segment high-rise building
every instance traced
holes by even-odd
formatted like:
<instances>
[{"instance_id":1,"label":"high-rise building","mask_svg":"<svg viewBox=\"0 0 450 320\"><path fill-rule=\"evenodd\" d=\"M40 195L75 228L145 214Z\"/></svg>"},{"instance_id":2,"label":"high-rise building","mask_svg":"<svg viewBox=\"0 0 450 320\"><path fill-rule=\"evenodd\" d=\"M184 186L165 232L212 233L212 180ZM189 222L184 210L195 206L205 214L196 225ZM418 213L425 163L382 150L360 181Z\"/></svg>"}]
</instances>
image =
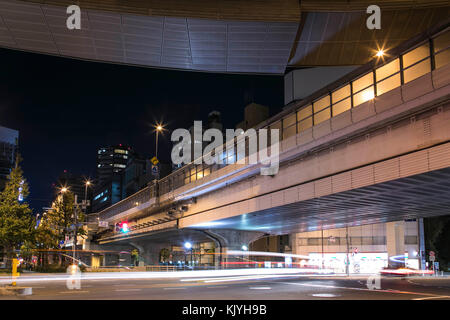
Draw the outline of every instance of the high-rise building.
<instances>
[{"instance_id":1,"label":"high-rise building","mask_svg":"<svg viewBox=\"0 0 450 320\"><path fill-rule=\"evenodd\" d=\"M18 144L19 132L15 130L1 126L0 127L0 191L3 190L7 181L12 168L13 168L18 148Z\"/></svg>"},{"instance_id":2,"label":"high-rise building","mask_svg":"<svg viewBox=\"0 0 450 320\"><path fill-rule=\"evenodd\" d=\"M97 156L97 185L99 186L106 182L110 181L116 176L120 176L122 172L127 166L130 161L134 158L135 154L131 147L121 145L116 146L104 147L98 149Z\"/></svg>"}]
</instances>

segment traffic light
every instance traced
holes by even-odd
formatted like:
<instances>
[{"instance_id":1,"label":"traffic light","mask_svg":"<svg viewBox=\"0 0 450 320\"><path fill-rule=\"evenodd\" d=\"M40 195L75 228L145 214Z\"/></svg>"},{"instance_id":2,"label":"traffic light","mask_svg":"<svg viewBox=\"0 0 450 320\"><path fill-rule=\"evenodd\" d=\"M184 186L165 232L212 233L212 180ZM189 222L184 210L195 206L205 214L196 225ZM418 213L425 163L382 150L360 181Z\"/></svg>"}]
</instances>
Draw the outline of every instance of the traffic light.
<instances>
[{"instance_id":1,"label":"traffic light","mask_svg":"<svg viewBox=\"0 0 450 320\"><path fill-rule=\"evenodd\" d=\"M121 222L120 225L120 232L125 233L129 232L128 223L129 222L124 221L126 222Z\"/></svg>"}]
</instances>

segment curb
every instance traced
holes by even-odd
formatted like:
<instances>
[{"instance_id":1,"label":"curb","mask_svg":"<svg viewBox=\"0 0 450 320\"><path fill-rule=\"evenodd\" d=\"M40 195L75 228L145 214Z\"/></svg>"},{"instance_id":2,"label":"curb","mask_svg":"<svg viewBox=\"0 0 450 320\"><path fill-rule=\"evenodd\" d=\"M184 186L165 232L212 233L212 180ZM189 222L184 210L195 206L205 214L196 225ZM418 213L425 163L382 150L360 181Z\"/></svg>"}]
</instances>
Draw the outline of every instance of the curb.
<instances>
[{"instance_id":1,"label":"curb","mask_svg":"<svg viewBox=\"0 0 450 320\"><path fill-rule=\"evenodd\" d=\"M9 295L7 296L14 295L32 295L32 287L14 287L10 286L8 287L4 287L0 288L0 295Z\"/></svg>"}]
</instances>

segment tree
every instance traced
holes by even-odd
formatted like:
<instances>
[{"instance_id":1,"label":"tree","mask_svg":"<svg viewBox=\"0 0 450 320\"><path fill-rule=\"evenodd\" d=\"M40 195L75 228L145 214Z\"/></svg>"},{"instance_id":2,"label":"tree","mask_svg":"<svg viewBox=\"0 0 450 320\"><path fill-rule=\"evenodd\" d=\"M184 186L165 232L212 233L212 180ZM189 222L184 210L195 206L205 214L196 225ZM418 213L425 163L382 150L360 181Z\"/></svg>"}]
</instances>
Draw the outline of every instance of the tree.
<instances>
[{"instance_id":1,"label":"tree","mask_svg":"<svg viewBox=\"0 0 450 320\"><path fill-rule=\"evenodd\" d=\"M65 240L67 236L73 236L76 227L77 236L82 235L86 235L86 232L83 228L80 222L84 221L84 214L75 207L75 198L73 193L68 190L64 192L61 192L53 203L51 209L44 214L38 232L40 241L39 242L43 248L52 249L58 248L60 242ZM78 226L75 226L75 213L77 217ZM61 263L65 265L65 259L61 259Z\"/></svg>"},{"instance_id":2,"label":"tree","mask_svg":"<svg viewBox=\"0 0 450 320\"><path fill-rule=\"evenodd\" d=\"M445 239L448 239L448 232L446 232L446 225L448 226L450 223L450 216L442 216L438 217L433 217L424 219L425 236L426 250L428 254L430 250L431 251L435 251L437 261L441 261L445 264L447 263L448 249L447 250L448 244Z\"/></svg>"},{"instance_id":3,"label":"tree","mask_svg":"<svg viewBox=\"0 0 450 320\"><path fill-rule=\"evenodd\" d=\"M19 157L17 157L15 168L11 172L8 178L5 188L0 194L0 245L6 249L7 259L7 267L11 267L12 258L16 258L16 252L25 241L32 241L34 233L35 224L32 215L32 211L24 200L28 196L29 192L28 184L24 178L22 170L19 165Z\"/></svg>"}]
</instances>

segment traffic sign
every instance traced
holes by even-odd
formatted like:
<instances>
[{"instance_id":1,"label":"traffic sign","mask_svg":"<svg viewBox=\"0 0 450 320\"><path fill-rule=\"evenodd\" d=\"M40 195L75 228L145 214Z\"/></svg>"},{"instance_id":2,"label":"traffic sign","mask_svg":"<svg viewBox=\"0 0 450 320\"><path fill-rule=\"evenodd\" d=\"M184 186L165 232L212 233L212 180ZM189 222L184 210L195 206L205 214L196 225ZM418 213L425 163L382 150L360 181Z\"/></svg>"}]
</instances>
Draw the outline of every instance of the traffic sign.
<instances>
[{"instance_id":1,"label":"traffic sign","mask_svg":"<svg viewBox=\"0 0 450 320\"><path fill-rule=\"evenodd\" d=\"M152 174L157 175L159 172L159 167L157 165L153 165L152 168Z\"/></svg>"},{"instance_id":2,"label":"traffic sign","mask_svg":"<svg viewBox=\"0 0 450 320\"><path fill-rule=\"evenodd\" d=\"M108 221L99 221L98 224L99 227L104 227L108 228L109 224L108 225Z\"/></svg>"},{"instance_id":3,"label":"traffic sign","mask_svg":"<svg viewBox=\"0 0 450 320\"><path fill-rule=\"evenodd\" d=\"M156 157L154 157L149 161L151 161L153 165L156 165L160 162L159 161Z\"/></svg>"},{"instance_id":4,"label":"traffic sign","mask_svg":"<svg viewBox=\"0 0 450 320\"><path fill-rule=\"evenodd\" d=\"M435 252L434 251L430 251L429 254L431 256L435 256Z\"/></svg>"}]
</instances>

